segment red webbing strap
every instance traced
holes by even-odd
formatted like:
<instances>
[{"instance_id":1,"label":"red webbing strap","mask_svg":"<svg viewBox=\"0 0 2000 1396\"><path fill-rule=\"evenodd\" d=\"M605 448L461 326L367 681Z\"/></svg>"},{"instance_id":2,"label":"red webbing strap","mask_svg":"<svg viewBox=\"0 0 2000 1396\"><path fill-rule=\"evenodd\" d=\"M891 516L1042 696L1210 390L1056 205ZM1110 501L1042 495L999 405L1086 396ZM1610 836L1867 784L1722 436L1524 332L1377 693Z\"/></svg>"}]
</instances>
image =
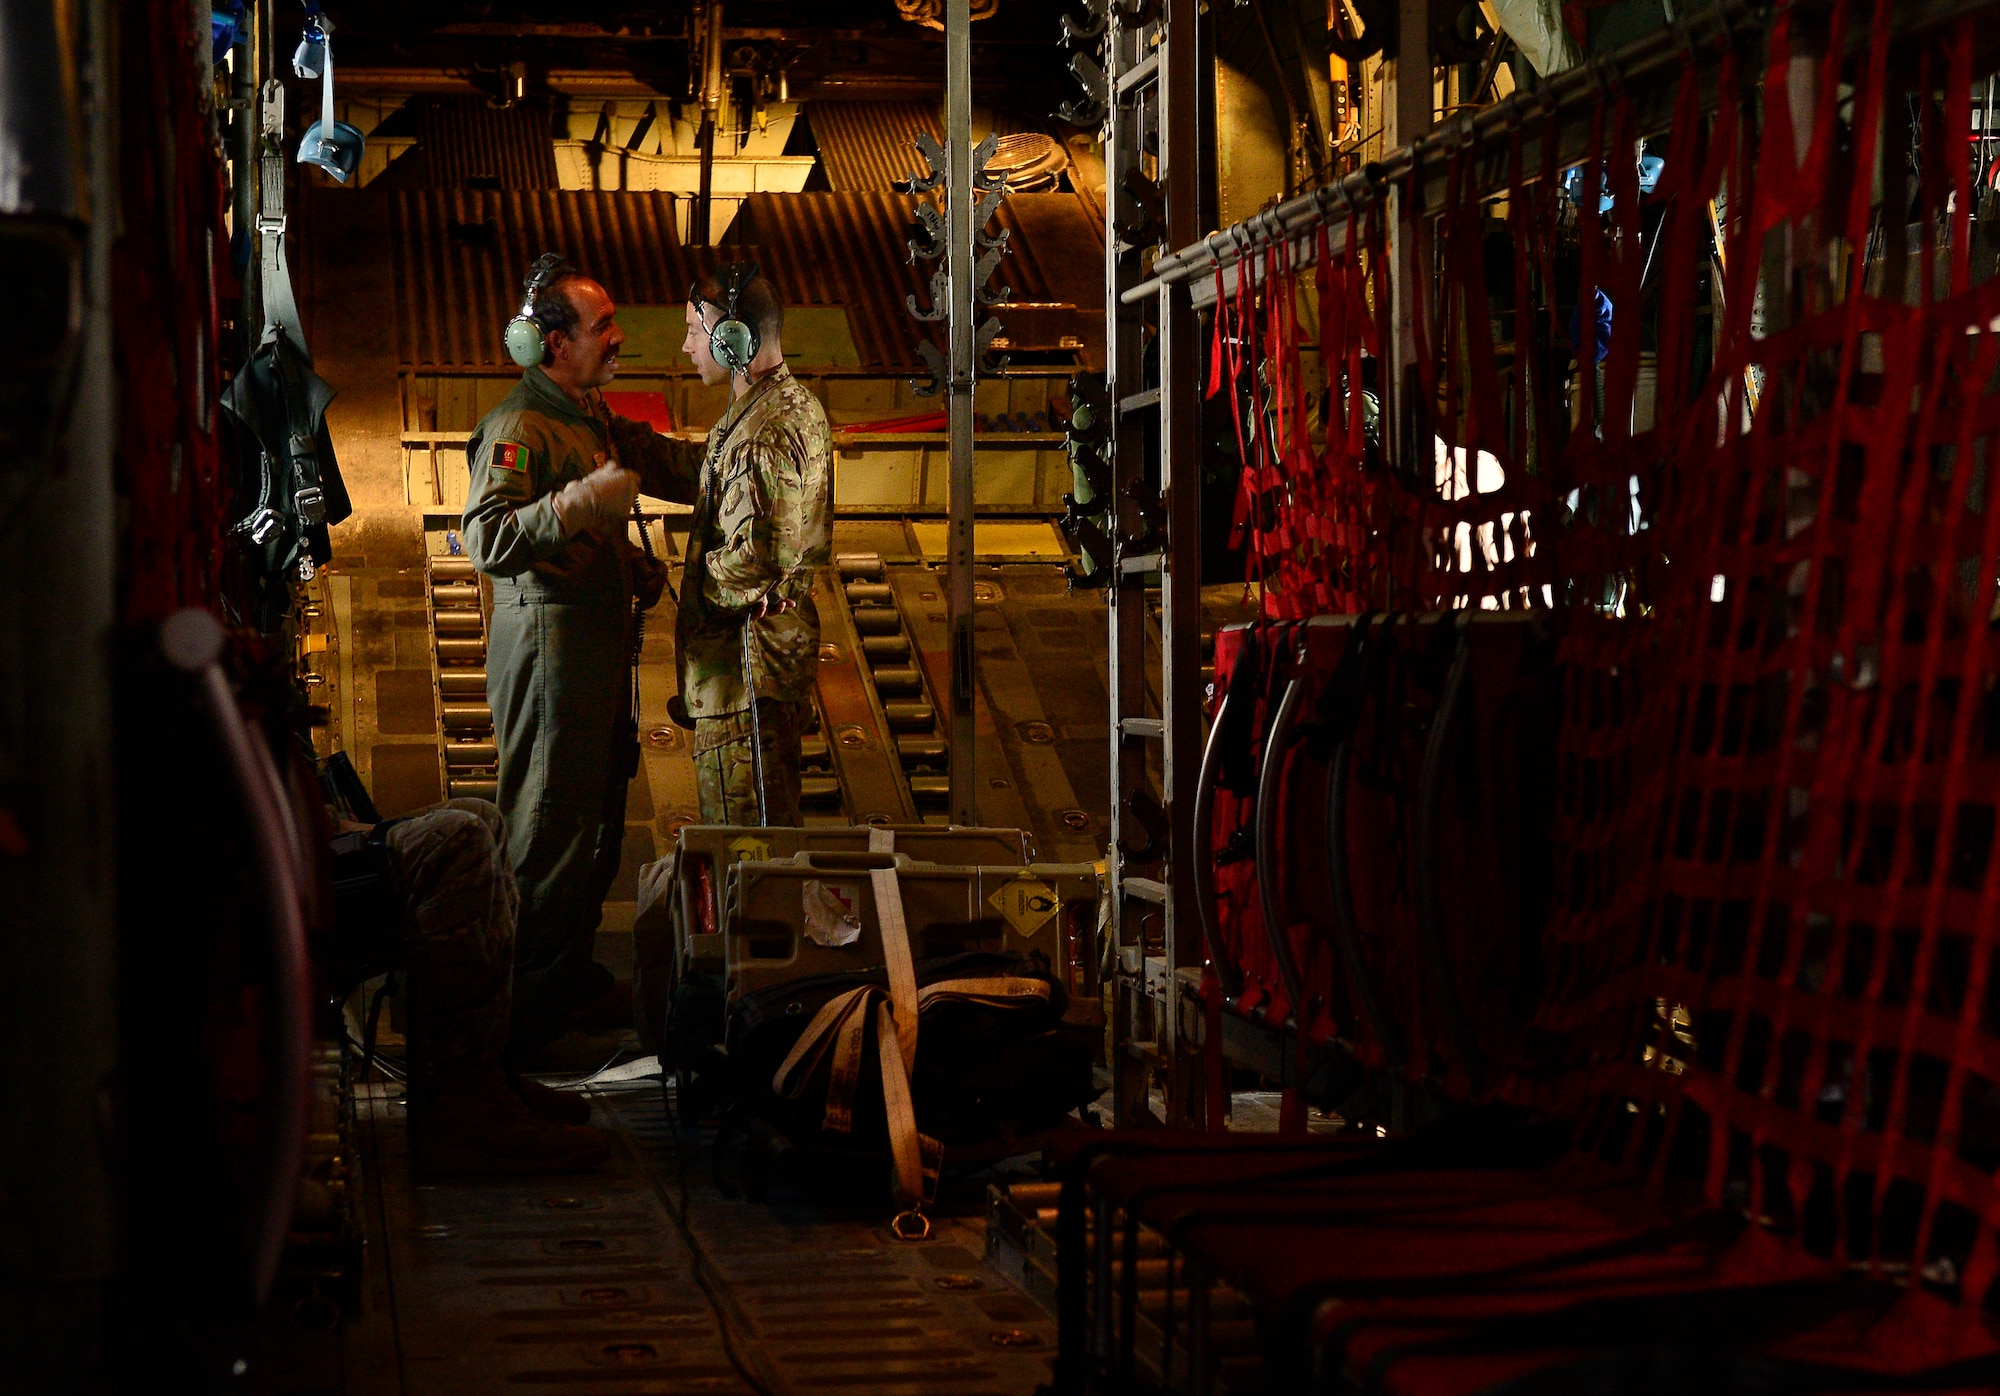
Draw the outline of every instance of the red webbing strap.
<instances>
[{"instance_id":1,"label":"red webbing strap","mask_svg":"<svg viewBox=\"0 0 2000 1396\"><path fill-rule=\"evenodd\" d=\"M1368 316L1364 278L1358 251L1359 215L1350 209L1342 255L1335 260L1324 224L1317 231L1317 284L1320 319L1320 357L1327 393L1323 445L1316 473L1319 493L1313 507L1321 546L1316 587L1317 610L1322 613L1353 613L1369 608L1363 589L1368 543L1365 521L1365 483L1361 477L1365 422L1362 383L1361 348Z\"/></svg>"},{"instance_id":2,"label":"red webbing strap","mask_svg":"<svg viewBox=\"0 0 2000 1396\"><path fill-rule=\"evenodd\" d=\"M1347 333L1346 258L1337 265L1332 258L1330 240L1324 222L1315 229L1315 286L1318 300L1319 354L1328 403L1323 416L1323 455L1329 464L1340 458L1336 442L1345 438L1336 434L1336 424L1345 420L1342 392ZM1347 224L1351 240L1352 217Z\"/></svg>"},{"instance_id":3,"label":"red webbing strap","mask_svg":"<svg viewBox=\"0 0 2000 1396\"><path fill-rule=\"evenodd\" d=\"M1848 413L1861 303L1857 298L1831 317L1823 317L1809 339L1824 342L1830 332L1847 345L1842 387L1827 417L1827 438L1832 444L1832 457L1825 461L1816 515L1825 520L1833 515L1833 491L1838 475L1838 454ZM1711 534L1709 558L1697 571L1712 571L1725 577L1726 603L1739 612L1754 604L1755 549L1746 557L1739 543L1726 545L1742 560L1733 560L1720 533L1732 511L1717 507L1712 513L1718 532ZM1747 439L1736 437L1742 414L1733 410L1725 426L1733 440L1722 461L1742 457L1750 468L1750 479L1767 478L1784 470L1777 429L1762 419ZM1761 942L1765 922L1779 889L1776 881L1781 870L1775 859L1766 858L1755 881L1749 914L1752 954ZM1883 415L1881 426L1872 434L1869 451L1880 460L1880 453L1901 450L1901 408ZM1751 541L1758 535L1756 489L1745 489L1738 497L1734 538ZM1879 495L1889 472L1878 468L1870 474L1871 495L1860 500L1861 517L1884 517L1890 501ZM1768 789L1790 791L1795 783L1787 769L1797 758L1794 745L1785 745L1779 751L1777 768L1769 775ZM1733 1072L1745 1049L1748 1015L1737 1015L1725 1057L1725 1070ZM1774 363L1776 343L1766 340L1767 393L1784 391L1792 368ZM1766 126L1765 152L1775 148L1787 166L1793 157L1788 125L1781 133ZM1809 614L1816 606L1820 586L1827 572L1823 562L1807 574L1805 604ZM1708 827L1726 807L1712 798L1698 813L1697 841L1709 838ZM1712 1192L1720 1194L1728 1159L1725 1152L1711 1151L1709 1182ZM1862 567L1879 557L1879 534L1853 541L1861 555L1852 559ZM1802 683L1790 683L1786 722L1796 724L1805 695ZM1866 120L1877 106L1876 88L1857 99L1856 110ZM1886 384L1890 402L1908 403L1908 385ZM1748 261L1754 248L1738 248L1731 260ZM1806 336L1797 336L1785 342L1799 345L1801 353L1810 341ZM1822 96L1830 103L1837 100L1837 85ZM1905 354L1891 372L1907 368L1910 358ZM1780 813L1774 807L1765 811L1767 820L1776 821ZM1717 471L1718 481L1727 481L1730 471ZM1839 766L1829 751L1821 760ZM1745 661L1739 660L1730 668L1740 672ZM1737 683L1749 675L1728 674Z\"/></svg>"},{"instance_id":4,"label":"red webbing strap","mask_svg":"<svg viewBox=\"0 0 2000 1396\"><path fill-rule=\"evenodd\" d=\"M1288 619L1301 619L1309 612L1302 596L1300 552L1305 543L1306 516L1302 495L1307 484L1291 451L1299 428L1295 409L1296 385L1300 377L1296 320L1296 295L1289 245L1274 243L1266 248L1266 344L1271 372L1270 391L1271 528L1267 577L1276 572L1278 615Z\"/></svg>"},{"instance_id":5,"label":"red webbing strap","mask_svg":"<svg viewBox=\"0 0 2000 1396\"><path fill-rule=\"evenodd\" d=\"M1965 1307L1976 1311L1995 1272L1993 1178L1960 1155L1960 1140L1989 1131L1995 1034L1985 1018L2000 911L1990 814L1994 772L1983 699L2000 673L2000 640L1988 624L2000 567L2000 516L1988 484L2000 403L1989 390L2000 352L1990 325L2000 291L1961 287L1962 227L1953 227L1952 294L1940 302L1928 266L1916 309L1850 299L1761 341L1734 334L1709 388L1719 394L1751 363L1765 372L1764 401L1746 429L1740 405L1725 411L1723 446L1686 462L1691 481L1664 542L1683 581L1658 612L1678 641L1681 752L1665 814L1663 856L1645 988L1693 1008L1702 1050L1685 1088L1710 1119L1708 1184L1718 1201L1751 1169L1750 1205L1762 1210L1787 1193L1792 1216L1828 1198L1836 1254L1873 1264L1958 1259ZM1885 72L1887 5L1878 0L1874 41L1854 98L1856 167L1870 169ZM1962 141L1927 138L1919 188L1933 215L1968 182ZM1957 94L1935 101L1921 81L1919 120L1934 135L1956 127ZM1790 131L1768 123L1760 168L1792 167ZM1855 180L1843 232L1866 234L1866 177ZM1822 264L1809 226L1792 231L1794 265ZM1730 282L1762 248L1744 241L1739 197ZM1943 45L1924 59L1957 86L1959 54Z\"/></svg>"},{"instance_id":6,"label":"red webbing strap","mask_svg":"<svg viewBox=\"0 0 2000 1396\"><path fill-rule=\"evenodd\" d=\"M1205 398L1211 401L1223 390L1224 366L1227 352L1225 344L1224 326L1227 308L1222 267L1219 261L1215 267L1216 291L1212 321L1212 337L1209 372Z\"/></svg>"},{"instance_id":7,"label":"red webbing strap","mask_svg":"<svg viewBox=\"0 0 2000 1396\"><path fill-rule=\"evenodd\" d=\"M1246 550L1248 576L1262 585L1260 614L1274 616L1269 564L1271 493L1277 471L1271 457L1271 434L1262 367L1266 350L1257 313L1256 271L1254 258L1246 257L1239 265L1237 319L1240 341L1239 352L1249 396L1250 451L1245 463L1250 479L1251 547Z\"/></svg>"},{"instance_id":8,"label":"red webbing strap","mask_svg":"<svg viewBox=\"0 0 2000 1396\"><path fill-rule=\"evenodd\" d=\"M1315 472L1315 496L1310 505L1317 547L1314 610L1323 613L1350 610L1349 595L1343 584L1345 556L1344 517L1346 509L1342 462L1335 447L1336 424L1344 420L1342 391L1346 328L1345 266L1334 263L1324 222L1315 229L1315 287L1318 315L1318 357L1324 393L1322 432Z\"/></svg>"},{"instance_id":9,"label":"red webbing strap","mask_svg":"<svg viewBox=\"0 0 2000 1396\"><path fill-rule=\"evenodd\" d=\"M1222 326L1231 315L1221 264L1216 267L1216 341L1226 349L1229 394L1240 468L1229 539L1231 548L1244 548L1246 555L1245 602L1249 599L1251 587L1258 574L1260 548L1257 533L1257 497L1259 474L1244 427L1240 382L1246 332L1242 308L1242 293L1250 278L1247 262L1239 262L1239 292L1234 314L1234 335L1224 336Z\"/></svg>"}]
</instances>

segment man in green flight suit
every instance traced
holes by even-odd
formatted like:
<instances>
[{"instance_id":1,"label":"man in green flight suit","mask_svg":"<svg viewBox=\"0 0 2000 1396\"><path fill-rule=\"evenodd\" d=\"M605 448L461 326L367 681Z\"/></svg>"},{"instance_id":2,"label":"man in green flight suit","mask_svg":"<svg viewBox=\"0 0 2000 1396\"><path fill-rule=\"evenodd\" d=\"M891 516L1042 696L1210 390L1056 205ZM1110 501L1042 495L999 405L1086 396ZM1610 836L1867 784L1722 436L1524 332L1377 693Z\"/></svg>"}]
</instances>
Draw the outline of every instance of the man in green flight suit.
<instances>
[{"instance_id":1,"label":"man in green flight suit","mask_svg":"<svg viewBox=\"0 0 2000 1396\"><path fill-rule=\"evenodd\" d=\"M831 433L821 404L786 368L782 351L783 305L772 283L752 265L739 262L697 282L688 295L684 348L706 384L731 383L732 400L702 447L659 436L643 424L614 418L610 429L619 460L639 472L648 494L694 505L676 628L679 697L692 724L701 820L708 824L751 825L760 822L752 739L761 736L765 815L772 825L799 825L800 738L809 725L821 626L811 593L815 571L829 560L832 517Z\"/></svg>"},{"instance_id":2,"label":"man in green flight suit","mask_svg":"<svg viewBox=\"0 0 2000 1396\"><path fill-rule=\"evenodd\" d=\"M473 565L493 578L493 609L487 654L487 690L499 751L498 802L520 897L514 965L514 1032L516 1052L532 1052L572 1030L619 1027L630 1021L630 989L594 960L594 940L604 899L620 865L628 784L636 769L636 734L630 725L635 614L657 600L665 573L631 545L627 527L641 480L613 460L612 434L623 422L605 409L599 389L613 378L623 337L605 288L574 270L537 267L522 320L540 334L542 359L479 424L468 443L470 486L461 526Z\"/></svg>"}]
</instances>

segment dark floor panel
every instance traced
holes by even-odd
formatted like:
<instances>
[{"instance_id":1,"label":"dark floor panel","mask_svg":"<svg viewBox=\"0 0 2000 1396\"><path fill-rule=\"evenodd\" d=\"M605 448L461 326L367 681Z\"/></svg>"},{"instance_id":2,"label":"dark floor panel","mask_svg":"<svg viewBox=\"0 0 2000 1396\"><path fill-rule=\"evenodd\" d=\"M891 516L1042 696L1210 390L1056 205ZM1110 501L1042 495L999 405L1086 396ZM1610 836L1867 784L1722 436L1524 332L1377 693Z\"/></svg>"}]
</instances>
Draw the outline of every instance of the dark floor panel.
<instances>
[{"instance_id":1,"label":"dark floor panel","mask_svg":"<svg viewBox=\"0 0 2000 1396\"><path fill-rule=\"evenodd\" d=\"M443 798L438 749L434 744L377 744L371 748L370 794L383 817L393 817L440 802Z\"/></svg>"},{"instance_id":2,"label":"dark floor panel","mask_svg":"<svg viewBox=\"0 0 2000 1396\"><path fill-rule=\"evenodd\" d=\"M431 671L427 668L400 668L375 671L376 729L386 735L416 735L435 736L437 730Z\"/></svg>"},{"instance_id":3,"label":"dark floor panel","mask_svg":"<svg viewBox=\"0 0 2000 1396\"><path fill-rule=\"evenodd\" d=\"M420 1183L409 1172L401 1102L373 1090L361 1102L369 1162L372 1246L388 1260L370 1303L393 1311L400 1396L482 1396L495 1391L745 1392L756 1386L775 1394L846 1390L897 1396L1026 1396L1047 1379L1054 1325L984 1261L979 1217L939 1219L933 1240L909 1245L890 1238L882 1209L825 1210L778 1189L767 1206L723 1197L713 1182L712 1131L673 1130L656 1079L592 1091L600 1123L619 1131L622 1147L602 1171L574 1178Z\"/></svg>"}]
</instances>

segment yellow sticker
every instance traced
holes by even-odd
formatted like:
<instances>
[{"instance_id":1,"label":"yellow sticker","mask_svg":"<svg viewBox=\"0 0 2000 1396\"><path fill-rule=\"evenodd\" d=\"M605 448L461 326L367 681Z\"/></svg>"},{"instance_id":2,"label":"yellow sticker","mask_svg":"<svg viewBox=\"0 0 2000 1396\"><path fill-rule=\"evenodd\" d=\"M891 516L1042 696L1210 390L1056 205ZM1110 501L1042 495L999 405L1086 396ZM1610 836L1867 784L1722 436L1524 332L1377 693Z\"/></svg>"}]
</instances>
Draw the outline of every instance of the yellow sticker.
<instances>
[{"instance_id":1,"label":"yellow sticker","mask_svg":"<svg viewBox=\"0 0 2000 1396\"><path fill-rule=\"evenodd\" d=\"M1051 919L1061 907L1056 891L1034 877L1023 875L999 888L989 899L990 903L1022 937L1030 937Z\"/></svg>"},{"instance_id":2,"label":"yellow sticker","mask_svg":"<svg viewBox=\"0 0 2000 1396\"><path fill-rule=\"evenodd\" d=\"M771 859L770 843L749 833L737 838L728 845L728 849L732 856L731 862L750 861L765 862Z\"/></svg>"}]
</instances>

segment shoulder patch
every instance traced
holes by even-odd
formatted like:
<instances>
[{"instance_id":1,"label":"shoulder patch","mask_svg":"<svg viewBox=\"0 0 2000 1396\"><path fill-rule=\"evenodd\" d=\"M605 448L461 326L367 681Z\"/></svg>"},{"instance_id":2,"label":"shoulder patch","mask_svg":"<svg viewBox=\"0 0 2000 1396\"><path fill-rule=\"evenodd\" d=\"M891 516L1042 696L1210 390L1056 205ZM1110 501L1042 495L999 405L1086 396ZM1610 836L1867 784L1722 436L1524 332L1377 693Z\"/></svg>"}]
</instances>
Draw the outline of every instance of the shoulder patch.
<instances>
[{"instance_id":1,"label":"shoulder patch","mask_svg":"<svg viewBox=\"0 0 2000 1396\"><path fill-rule=\"evenodd\" d=\"M489 462L494 468L516 471L526 471L529 463L529 451L527 447L514 441L494 441Z\"/></svg>"}]
</instances>

